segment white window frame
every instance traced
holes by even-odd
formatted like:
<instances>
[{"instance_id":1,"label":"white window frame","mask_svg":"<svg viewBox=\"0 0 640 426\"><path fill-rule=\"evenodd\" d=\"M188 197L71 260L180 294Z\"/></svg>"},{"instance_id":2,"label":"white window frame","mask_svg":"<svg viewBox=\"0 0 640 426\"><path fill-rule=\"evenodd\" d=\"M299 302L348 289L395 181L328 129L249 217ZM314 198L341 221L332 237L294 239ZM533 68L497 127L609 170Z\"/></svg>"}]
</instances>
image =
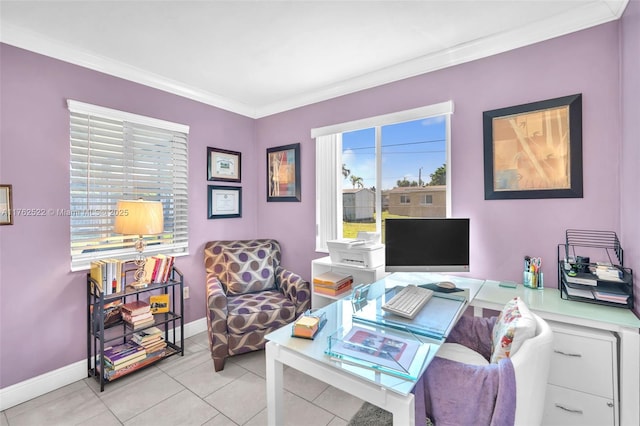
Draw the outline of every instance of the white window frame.
<instances>
[{"instance_id":1,"label":"white window frame","mask_svg":"<svg viewBox=\"0 0 640 426\"><path fill-rule=\"evenodd\" d=\"M411 203L411 199L410 195L406 194L401 194L400 197L400 204L409 204Z\"/></svg>"},{"instance_id":2,"label":"white window frame","mask_svg":"<svg viewBox=\"0 0 640 426\"><path fill-rule=\"evenodd\" d=\"M342 234L342 198L341 194L342 168L342 133L369 128L375 128L376 146L376 152L381 153L382 126L438 116L446 116L446 162L447 166L446 181L447 190L446 201L446 216L451 217L451 189L450 146L451 136L450 117L454 110L453 100L440 103L403 111L317 128L311 129L311 137L316 140L316 252L328 252L326 241L339 238ZM382 155L376 154L376 189L375 208L378 212L382 211L382 191L377 189L382 187ZM377 232L381 232L381 222L377 221Z\"/></svg>"},{"instance_id":3,"label":"white window frame","mask_svg":"<svg viewBox=\"0 0 640 426\"><path fill-rule=\"evenodd\" d=\"M70 208L66 213L70 219L70 237L71 271L88 270L92 261L113 258L127 260L134 258L136 253L134 246L137 236L124 236L113 232L115 214L125 214L116 210L117 200L143 199L151 201L162 201L165 227L162 235L144 237L147 243L144 254L148 256L160 253L175 256L188 255L188 140L189 126L80 102L69 99L67 103L70 114Z\"/></svg>"}]
</instances>

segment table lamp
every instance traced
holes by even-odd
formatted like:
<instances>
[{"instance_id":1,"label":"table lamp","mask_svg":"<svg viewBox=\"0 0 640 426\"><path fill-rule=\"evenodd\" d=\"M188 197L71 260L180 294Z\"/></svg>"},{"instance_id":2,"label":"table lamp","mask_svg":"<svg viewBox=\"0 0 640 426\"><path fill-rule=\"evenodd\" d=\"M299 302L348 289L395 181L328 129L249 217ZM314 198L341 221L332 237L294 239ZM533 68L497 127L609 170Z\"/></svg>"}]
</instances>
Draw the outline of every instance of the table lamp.
<instances>
[{"instance_id":1,"label":"table lamp","mask_svg":"<svg viewBox=\"0 0 640 426\"><path fill-rule=\"evenodd\" d=\"M152 235L161 234L164 230L162 202L156 201L147 201L139 199L137 200L121 200L117 202L117 210L120 214L115 217L114 232L126 235L138 235L138 239L134 245L138 253L134 261L137 269L134 275L135 281L132 285L135 288L144 288L149 284L145 280L145 273L144 268L146 259L143 253L145 246L143 235Z\"/></svg>"}]
</instances>

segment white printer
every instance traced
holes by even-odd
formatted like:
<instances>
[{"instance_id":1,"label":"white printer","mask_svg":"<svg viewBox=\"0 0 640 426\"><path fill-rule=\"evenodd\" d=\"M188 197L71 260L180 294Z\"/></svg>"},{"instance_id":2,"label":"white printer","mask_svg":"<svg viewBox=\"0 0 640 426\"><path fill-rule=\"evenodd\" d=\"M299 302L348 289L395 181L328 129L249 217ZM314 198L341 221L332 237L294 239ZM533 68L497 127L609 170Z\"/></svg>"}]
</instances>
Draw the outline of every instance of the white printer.
<instances>
[{"instance_id":1,"label":"white printer","mask_svg":"<svg viewBox=\"0 0 640 426\"><path fill-rule=\"evenodd\" d=\"M340 239L327 241L330 256L332 263L365 268L375 268L384 265L384 245L380 243L380 234L372 232L358 232L357 238L353 239Z\"/></svg>"}]
</instances>

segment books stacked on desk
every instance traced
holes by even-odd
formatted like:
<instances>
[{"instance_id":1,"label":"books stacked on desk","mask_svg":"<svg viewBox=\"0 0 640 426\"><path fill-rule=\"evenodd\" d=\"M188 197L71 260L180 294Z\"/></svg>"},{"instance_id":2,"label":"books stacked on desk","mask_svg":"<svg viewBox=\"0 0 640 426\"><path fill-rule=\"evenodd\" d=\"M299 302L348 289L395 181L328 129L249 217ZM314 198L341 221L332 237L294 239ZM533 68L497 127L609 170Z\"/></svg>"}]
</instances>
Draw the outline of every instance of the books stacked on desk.
<instances>
[{"instance_id":1,"label":"books stacked on desk","mask_svg":"<svg viewBox=\"0 0 640 426\"><path fill-rule=\"evenodd\" d=\"M118 293L124 290L123 281L123 261L116 259L104 259L106 260L94 261L91 262L90 271L90 275L96 285L99 292L108 295Z\"/></svg>"},{"instance_id":2,"label":"books stacked on desk","mask_svg":"<svg viewBox=\"0 0 640 426\"><path fill-rule=\"evenodd\" d=\"M121 306L121 314L124 321L131 325L131 327L135 330L147 327L154 324L155 322L149 303L144 301L138 300L126 303Z\"/></svg>"},{"instance_id":3,"label":"books stacked on desk","mask_svg":"<svg viewBox=\"0 0 640 426\"><path fill-rule=\"evenodd\" d=\"M333 296L337 296L351 291L353 280L353 276L348 274L343 274L331 271L330 271L313 278L314 292L320 294Z\"/></svg>"},{"instance_id":4,"label":"books stacked on desk","mask_svg":"<svg viewBox=\"0 0 640 426\"><path fill-rule=\"evenodd\" d=\"M310 339L313 339L326 323L326 313L322 312L316 312L309 310L302 315L293 323L292 330L292 336Z\"/></svg>"}]
</instances>

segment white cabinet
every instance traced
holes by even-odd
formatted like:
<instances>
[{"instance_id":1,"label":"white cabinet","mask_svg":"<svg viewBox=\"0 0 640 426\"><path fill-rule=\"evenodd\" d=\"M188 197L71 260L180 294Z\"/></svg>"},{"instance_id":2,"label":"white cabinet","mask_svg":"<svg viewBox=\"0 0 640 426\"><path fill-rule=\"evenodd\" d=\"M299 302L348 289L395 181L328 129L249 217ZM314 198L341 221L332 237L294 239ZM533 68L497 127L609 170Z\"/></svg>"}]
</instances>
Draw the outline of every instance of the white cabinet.
<instances>
[{"instance_id":1,"label":"white cabinet","mask_svg":"<svg viewBox=\"0 0 640 426\"><path fill-rule=\"evenodd\" d=\"M311 278L311 304L312 308L320 308L329 304L334 301L349 295L349 291L338 296L333 296L321 294L316 294L314 290L313 278L319 275L330 271L340 273L353 275L354 281L353 285L362 284L369 284L379 280L389 274L384 271L384 265L374 268L366 268L337 264L332 264L330 256L312 260Z\"/></svg>"},{"instance_id":2,"label":"white cabinet","mask_svg":"<svg viewBox=\"0 0 640 426\"><path fill-rule=\"evenodd\" d=\"M617 339L613 333L605 331L549 321L554 333L553 351L545 401L543 424L563 426L578 425L619 425L618 405L618 379L617 374L618 368Z\"/></svg>"}]
</instances>

